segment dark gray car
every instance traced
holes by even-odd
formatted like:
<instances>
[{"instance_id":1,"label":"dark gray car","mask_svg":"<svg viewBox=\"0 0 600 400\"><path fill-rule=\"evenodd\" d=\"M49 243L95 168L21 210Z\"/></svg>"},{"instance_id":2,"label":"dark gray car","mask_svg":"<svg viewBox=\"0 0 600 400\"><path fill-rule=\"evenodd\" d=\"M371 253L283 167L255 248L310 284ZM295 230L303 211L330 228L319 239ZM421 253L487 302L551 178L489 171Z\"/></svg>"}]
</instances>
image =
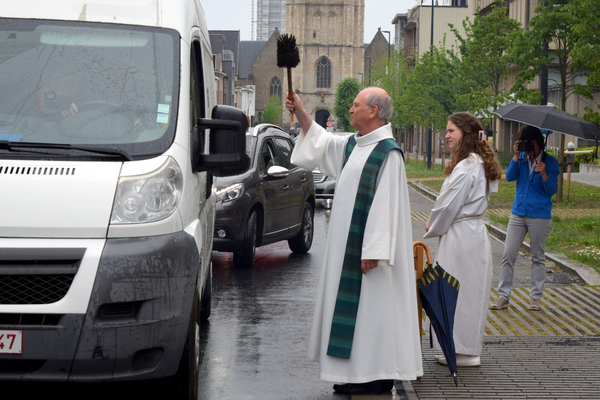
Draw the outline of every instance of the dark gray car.
<instances>
[{"instance_id":1,"label":"dark gray car","mask_svg":"<svg viewBox=\"0 0 600 400\"><path fill-rule=\"evenodd\" d=\"M273 125L261 124L250 130L247 135L247 149L251 162L249 170L239 175L216 179L217 201L213 250L234 253L234 264L239 267L252 267L254 260L255 248L286 239L291 250L296 253L306 253L312 245L315 201L315 190L312 173L291 163L290 159L294 144L290 136L278 127Z\"/></svg>"}]
</instances>

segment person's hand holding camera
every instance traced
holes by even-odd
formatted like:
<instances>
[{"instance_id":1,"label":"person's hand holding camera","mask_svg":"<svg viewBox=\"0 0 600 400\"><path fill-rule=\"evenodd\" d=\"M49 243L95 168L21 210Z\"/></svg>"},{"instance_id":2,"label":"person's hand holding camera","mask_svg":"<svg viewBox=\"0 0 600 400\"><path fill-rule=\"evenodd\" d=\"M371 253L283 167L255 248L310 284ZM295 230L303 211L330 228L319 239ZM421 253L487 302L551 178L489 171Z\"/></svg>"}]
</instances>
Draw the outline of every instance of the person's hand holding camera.
<instances>
[{"instance_id":1,"label":"person's hand holding camera","mask_svg":"<svg viewBox=\"0 0 600 400\"><path fill-rule=\"evenodd\" d=\"M513 148L515 155L513 156L513 160L516 162L518 162L521 151L519 149L519 144L522 142L519 140L514 143Z\"/></svg>"}]
</instances>

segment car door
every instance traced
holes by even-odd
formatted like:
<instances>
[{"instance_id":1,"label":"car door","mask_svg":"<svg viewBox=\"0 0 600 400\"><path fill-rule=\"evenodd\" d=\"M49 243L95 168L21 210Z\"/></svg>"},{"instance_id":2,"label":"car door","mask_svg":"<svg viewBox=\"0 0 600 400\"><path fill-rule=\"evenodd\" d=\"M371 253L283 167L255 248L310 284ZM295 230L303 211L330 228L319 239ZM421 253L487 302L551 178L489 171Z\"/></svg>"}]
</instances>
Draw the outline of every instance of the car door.
<instances>
[{"instance_id":1,"label":"car door","mask_svg":"<svg viewBox=\"0 0 600 400\"><path fill-rule=\"evenodd\" d=\"M287 178L277 178L269 177L267 173L268 169L273 166L283 166L281 157L277 151L276 146L271 137L265 137L260 147L259 156L259 173L261 174L263 202L265 212L264 227L264 241L270 242L286 234L288 226L286 214L289 200L289 183Z\"/></svg>"},{"instance_id":2,"label":"car door","mask_svg":"<svg viewBox=\"0 0 600 400\"><path fill-rule=\"evenodd\" d=\"M287 202L285 206L286 210L286 226L290 229L296 231L301 222L303 208L305 200L305 188L308 177L308 173L305 169L298 167L291 163L291 155L293 148L293 143L289 139L281 137L275 137L274 141L276 145L276 149L280 155L282 166L289 169L289 174L286 180L289 188L287 191Z\"/></svg>"}]
</instances>

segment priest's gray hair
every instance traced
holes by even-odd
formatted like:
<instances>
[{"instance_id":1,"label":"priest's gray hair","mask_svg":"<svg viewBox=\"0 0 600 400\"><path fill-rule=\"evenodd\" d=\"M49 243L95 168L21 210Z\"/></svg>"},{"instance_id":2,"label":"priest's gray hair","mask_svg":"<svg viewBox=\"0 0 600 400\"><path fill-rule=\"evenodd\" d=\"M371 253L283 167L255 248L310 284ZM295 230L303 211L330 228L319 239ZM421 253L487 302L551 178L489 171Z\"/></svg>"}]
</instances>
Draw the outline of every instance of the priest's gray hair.
<instances>
[{"instance_id":1,"label":"priest's gray hair","mask_svg":"<svg viewBox=\"0 0 600 400\"><path fill-rule=\"evenodd\" d=\"M388 123L391 118L393 114L393 100L385 91L381 90L371 91L366 97L366 103L369 108L374 105L378 105L378 117ZM365 89L370 89L374 87L370 87Z\"/></svg>"}]
</instances>

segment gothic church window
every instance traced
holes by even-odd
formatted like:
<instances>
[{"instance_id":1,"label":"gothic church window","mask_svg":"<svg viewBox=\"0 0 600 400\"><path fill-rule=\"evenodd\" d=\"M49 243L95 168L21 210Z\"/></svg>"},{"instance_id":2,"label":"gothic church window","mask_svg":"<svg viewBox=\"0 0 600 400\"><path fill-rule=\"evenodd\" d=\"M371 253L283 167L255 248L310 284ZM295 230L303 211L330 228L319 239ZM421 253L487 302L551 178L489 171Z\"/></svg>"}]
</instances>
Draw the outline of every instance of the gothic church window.
<instances>
[{"instance_id":1,"label":"gothic church window","mask_svg":"<svg viewBox=\"0 0 600 400\"><path fill-rule=\"evenodd\" d=\"M325 57L321 57L317 63L316 70L317 84L317 88L331 88L331 64L329 60Z\"/></svg>"},{"instance_id":2,"label":"gothic church window","mask_svg":"<svg viewBox=\"0 0 600 400\"><path fill-rule=\"evenodd\" d=\"M278 77L274 77L271 79L270 86L270 96L277 95L281 100L282 96L282 87L281 82Z\"/></svg>"}]
</instances>

